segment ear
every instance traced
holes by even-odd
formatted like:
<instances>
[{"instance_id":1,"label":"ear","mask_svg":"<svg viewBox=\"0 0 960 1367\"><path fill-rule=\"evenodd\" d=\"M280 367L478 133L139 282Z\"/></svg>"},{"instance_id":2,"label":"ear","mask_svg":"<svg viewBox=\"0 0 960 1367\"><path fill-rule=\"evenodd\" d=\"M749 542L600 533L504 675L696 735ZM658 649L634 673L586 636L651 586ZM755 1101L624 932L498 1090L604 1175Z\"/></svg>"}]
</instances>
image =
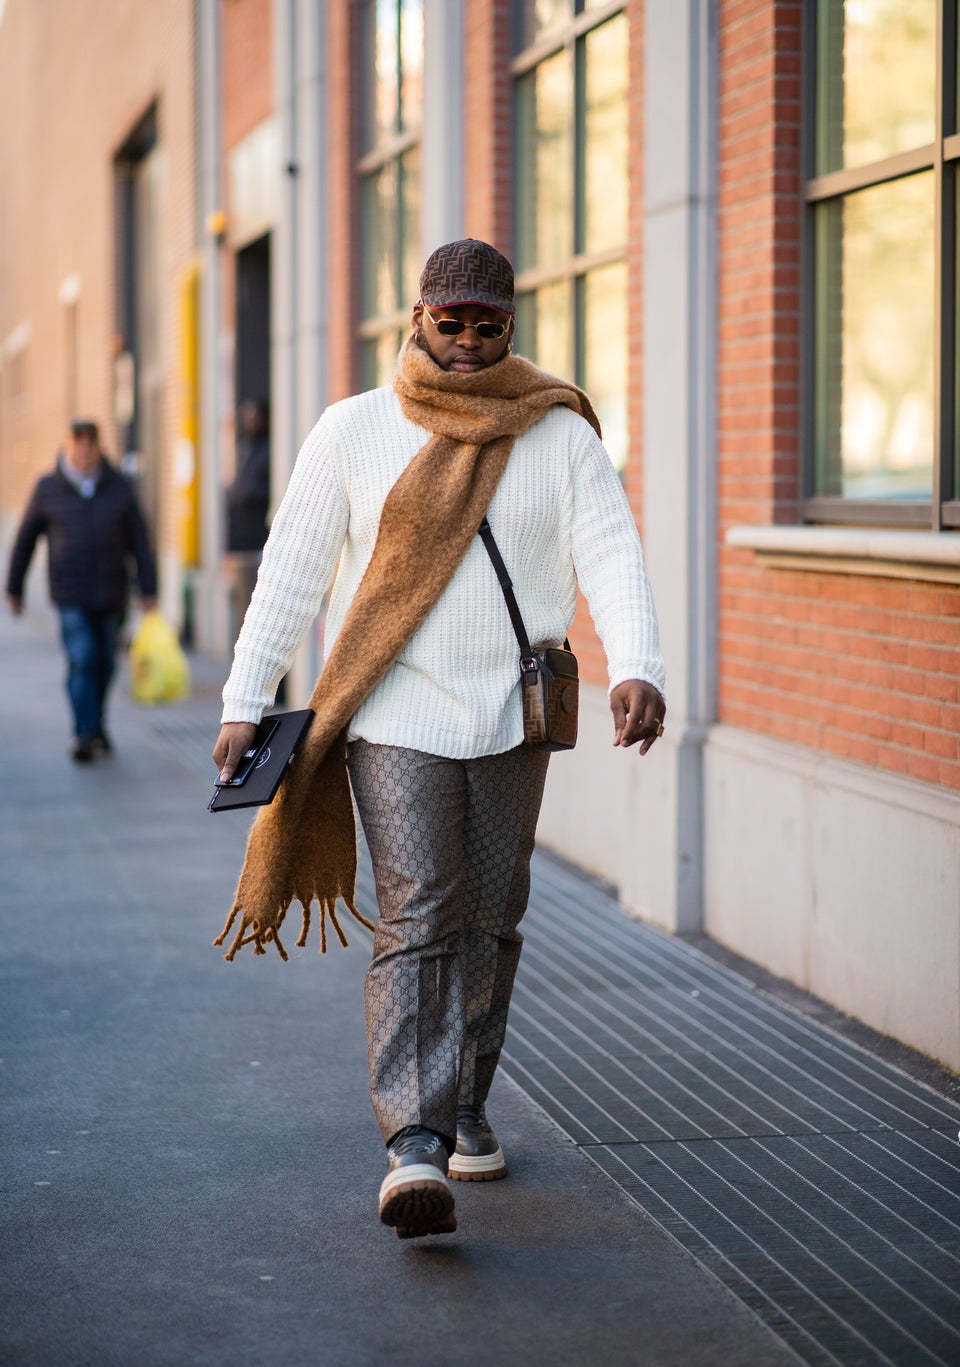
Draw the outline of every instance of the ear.
<instances>
[{"instance_id":1,"label":"ear","mask_svg":"<svg viewBox=\"0 0 960 1367\"><path fill-rule=\"evenodd\" d=\"M412 324L414 332L418 331L421 326L422 322L424 307L419 301L413 310L412 319Z\"/></svg>"}]
</instances>

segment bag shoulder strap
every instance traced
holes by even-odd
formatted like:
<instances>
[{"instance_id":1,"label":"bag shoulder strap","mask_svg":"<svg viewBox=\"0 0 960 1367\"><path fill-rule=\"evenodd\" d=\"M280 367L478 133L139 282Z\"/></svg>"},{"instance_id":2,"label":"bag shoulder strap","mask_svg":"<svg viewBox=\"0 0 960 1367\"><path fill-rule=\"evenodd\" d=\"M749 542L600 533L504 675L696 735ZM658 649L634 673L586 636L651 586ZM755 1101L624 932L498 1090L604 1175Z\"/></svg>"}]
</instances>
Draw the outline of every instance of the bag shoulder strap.
<instances>
[{"instance_id":1,"label":"bag shoulder strap","mask_svg":"<svg viewBox=\"0 0 960 1367\"><path fill-rule=\"evenodd\" d=\"M522 660L532 657L532 651L520 611L513 590L512 583L492 532L488 519L485 515L479 527L479 533L497 575L504 596L511 621L519 646Z\"/></svg>"}]
</instances>

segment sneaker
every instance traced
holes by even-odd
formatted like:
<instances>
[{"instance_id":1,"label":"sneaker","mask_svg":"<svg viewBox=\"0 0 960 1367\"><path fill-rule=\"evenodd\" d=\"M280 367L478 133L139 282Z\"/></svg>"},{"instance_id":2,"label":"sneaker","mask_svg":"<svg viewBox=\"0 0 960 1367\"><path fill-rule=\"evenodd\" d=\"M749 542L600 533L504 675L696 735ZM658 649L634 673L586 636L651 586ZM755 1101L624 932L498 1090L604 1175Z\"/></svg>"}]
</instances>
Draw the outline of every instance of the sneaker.
<instances>
[{"instance_id":1,"label":"sneaker","mask_svg":"<svg viewBox=\"0 0 960 1367\"><path fill-rule=\"evenodd\" d=\"M71 758L77 763L89 763L96 758L95 740L92 736L80 735L74 739L70 749Z\"/></svg>"},{"instance_id":2,"label":"sneaker","mask_svg":"<svg viewBox=\"0 0 960 1367\"><path fill-rule=\"evenodd\" d=\"M455 1152L449 1162L449 1175L453 1180L468 1181L497 1180L507 1175L507 1169L502 1151L485 1115L484 1106L458 1106L457 1119L457 1143Z\"/></svg>"},{"instance_id":3,"label":"sneaker","mask_svg":"<svg viewBox=\"0 0 960 1367\"><path fill-rule=\"evenodd\" d=\"M100 732L91 739L94 754L98 756L106 756L113 753L113 745L109 736L104 732Z\"/></svg>"},{"instance_id":4,"label":"sneaker","mask_svg":"<svg viewBox=\"0 0 960 1367\"><path fill-rule=\"evenodd\" d=\"M399 1238L406 1238L454 1232L456 1228L453 1193L447 1178L447 1155L444 1140L437 1134L421 1126L407 1126L396 1135L388 1147L388 1172L380 1188L379 1215L382 1222L395 1228Z\"/></svg>"}]
</instances>

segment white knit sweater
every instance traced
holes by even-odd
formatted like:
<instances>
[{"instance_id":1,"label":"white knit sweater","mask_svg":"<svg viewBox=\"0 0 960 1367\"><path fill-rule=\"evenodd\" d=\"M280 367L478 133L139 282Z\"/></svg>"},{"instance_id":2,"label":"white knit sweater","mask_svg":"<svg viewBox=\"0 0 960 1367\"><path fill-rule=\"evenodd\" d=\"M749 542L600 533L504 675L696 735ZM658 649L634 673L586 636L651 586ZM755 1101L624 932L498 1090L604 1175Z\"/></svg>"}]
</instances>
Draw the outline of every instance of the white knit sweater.
<instances>
[{"instance_id":1,"label":"white knit sweater","mask_svg":"<svg viewBox=\"0 0 960 1367\"><path fill-rule=\"evenodd\" d=\"M654 608L636 526L608 454L586 421L559 405L517 439L487 513L511 578L531 643L561 643L575 614L577 581L585 595L607 657L611 688L630 678L644 679L663 689L664 673ZM257 721L272 704L277 686L333 584L325 628L325 650L333 644L373 551L381 509L390 488L431 434L406 419L391 388L380 388L331 405L304 442L265 547L257 584L236 645L233 667L223 692L223 721ZM517 645L495 570L478 536L448 586L395 663L354 715L349 737L409 747L456 759L503 752L523 741Z\"/></svg>"}]
</instances>

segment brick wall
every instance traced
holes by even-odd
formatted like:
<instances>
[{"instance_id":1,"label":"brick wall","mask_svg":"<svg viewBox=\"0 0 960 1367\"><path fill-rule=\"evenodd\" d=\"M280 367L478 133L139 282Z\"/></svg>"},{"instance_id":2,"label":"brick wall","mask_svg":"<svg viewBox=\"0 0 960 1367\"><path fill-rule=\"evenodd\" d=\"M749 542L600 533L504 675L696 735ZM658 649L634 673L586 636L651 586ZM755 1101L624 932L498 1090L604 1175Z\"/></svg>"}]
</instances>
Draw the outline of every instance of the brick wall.
<instances>
[{"instance_id":1,"label":"brick wall","mask_svg":"<svg viewBox=\"0 0 960 1367\"><path fill-rule=\"evenodd\" d=\"M465 87L464 130L464 234L488 241L509 256L512 252L513 82L510 67L512 55L511 0L471 0L464 8L464 61L461 76Z\"/></svg>"},{"instance_id":2,"label":"brick wall","mask_svg":"<svg viewBox=\"0 0 960 1367\"><path fill-rule=\"evenodd\" d=\"M797 521L800 466L800 236L801 226L800 91L801 5L794 0L723 0L720 7L719 310L719 709L721 721L951 788L960 788L960 588L873 577L762 569L751 554L722 546L724 529L734 523L781 523Z\"/></svg>"},{"instance_id":3,"label":"brick wall","mask_svg":"<svg viewBox=\"0 0 960 1367\"><path fill-rule=\"evenodd\" d=\"M228 152L272 112L272 0L225 0L222 6L222 124L224 149Z\"/></svg>"},{"instance_id":4,"label":"brick wall","mask_svg":"<svg viewBox=\"0 0 960 1367\"><path fill-rule=\"evenodd\" d=\"M158 189L157 244L160 397L157 432L161 460L159 540L162 547L174 536L170 454L176 423L177 279L194 252L193 17L191 0L172 0L160 5L141 0L118 7L109 0L91 0L80 6L69 0L8 0L0 45L0 126L17 134L0 140L0 168L4 197L0 253L0 342L24 322L31 328L26 395L11 408L4 385L0 432L0 513L16 518L35 478L51 465L68 421L67 333L60 287L69 276L78 277L76 408L100 420L106 449L117 451L113 414L113 359L117 347L115 154L153 102L157 107Z\"/></svg>"}]
</instances>

